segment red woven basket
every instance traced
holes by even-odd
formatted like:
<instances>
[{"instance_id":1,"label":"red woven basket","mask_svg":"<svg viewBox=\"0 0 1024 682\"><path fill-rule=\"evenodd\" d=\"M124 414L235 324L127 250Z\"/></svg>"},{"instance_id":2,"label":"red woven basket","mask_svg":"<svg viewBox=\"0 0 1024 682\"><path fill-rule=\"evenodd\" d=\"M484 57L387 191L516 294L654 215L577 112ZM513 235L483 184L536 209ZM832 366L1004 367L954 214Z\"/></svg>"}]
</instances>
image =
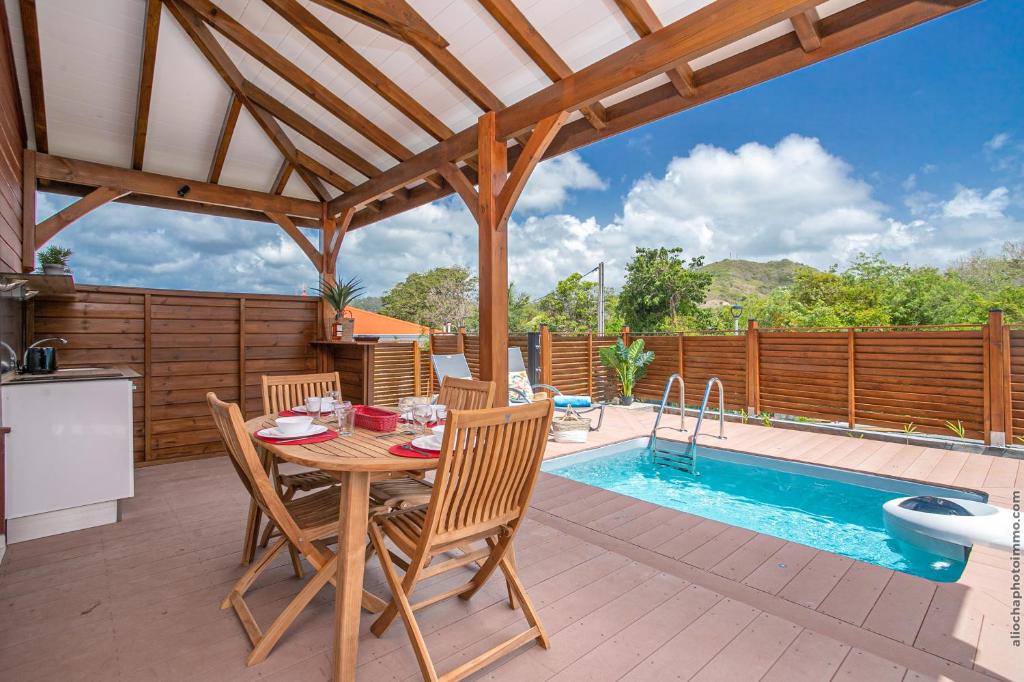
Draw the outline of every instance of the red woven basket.
<instances>
[{"instance_id":1,"label":"red woven basket","mask_svg":"<svg viewBox=\"0 0 1024 682\"><path fill-rule=\"evenodd\" d=\"M385 432L395 431L397 424L399 414L393 412L363 405L354 405L355 413L355 426L374 431Z\"/></svg>"}]
</instances>

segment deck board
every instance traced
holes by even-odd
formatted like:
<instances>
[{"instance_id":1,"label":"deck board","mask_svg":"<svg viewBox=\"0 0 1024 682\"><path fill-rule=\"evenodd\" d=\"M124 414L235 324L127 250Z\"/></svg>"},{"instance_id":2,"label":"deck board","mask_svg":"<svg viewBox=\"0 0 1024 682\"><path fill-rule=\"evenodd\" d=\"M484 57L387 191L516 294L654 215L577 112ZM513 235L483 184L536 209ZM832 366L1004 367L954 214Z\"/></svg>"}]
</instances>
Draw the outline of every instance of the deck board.
<instances>
[{"instance_id":1,"label":"deck board","mask_svg":"<svg viewBox=\"0 0 1024 682\"><path fill-rule=\"evenodd\" d=\"M542 474L529 514L516 545L522 578L553 640L551 651L532 645L475 675L474 679L640 680L663 679L870 680L1021 679L1021 653L1009 645L1005 553L976 549L960 582L943 585L612 493L553 475ZM138 470L135 498L124 503L121 523L12 545L0 567L0 678L23 680L320 680L329 678L334 594L329 588L317 596L265 662L250 669L243 662L250 647L232 611L219 610L219 602L242 570L238 562L246 508L244 491L225 460L205 460ZM1024 480L1024 461L752 425L728 424L726 446L760 454L982 489L998 500L1009 500ZM443 671L523 627L521 612L509 610L501 578L490 581L471 601L450 600L419 612L420 623L438 668ZM357 675L366 680L418 679L416 663L400 622L379 639L369 634L369 616L363 617ZM267 624L299 589L285 557L278 558L250 594L257 620ZM621 421L613 410L591 444L615 441L649 431L649 416L634 411ZM366 587L383 596L388 594L378 565L368 564ZM457 571L424 586L423 595L440 592L465 578ZM549 455L570 451L573 446L552 444Z\"/></svg>"}]
</instances>

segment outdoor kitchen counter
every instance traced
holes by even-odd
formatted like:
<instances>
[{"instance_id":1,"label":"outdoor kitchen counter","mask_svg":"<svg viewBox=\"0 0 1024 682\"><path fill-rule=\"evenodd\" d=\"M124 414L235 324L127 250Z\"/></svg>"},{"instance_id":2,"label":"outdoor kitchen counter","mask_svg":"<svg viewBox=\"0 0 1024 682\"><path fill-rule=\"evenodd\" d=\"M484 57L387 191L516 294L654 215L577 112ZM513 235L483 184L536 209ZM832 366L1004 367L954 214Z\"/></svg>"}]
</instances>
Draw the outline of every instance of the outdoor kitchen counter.
<instances>
[{"instance_id":1,"label":"outdoor kitchen counter","mask_svg":"<svg viewBox=\"0 0 1024 682\"><path fill-rule=\"evenodd\" d=\"M0 384L13 386L18 385L34 385L47 383L133 379L142 378L139 373L127 367L121 366L112 366L108 367L64 368L48 374L21 374L11 371L0 375Z\"/></svg>"}]
</instances>

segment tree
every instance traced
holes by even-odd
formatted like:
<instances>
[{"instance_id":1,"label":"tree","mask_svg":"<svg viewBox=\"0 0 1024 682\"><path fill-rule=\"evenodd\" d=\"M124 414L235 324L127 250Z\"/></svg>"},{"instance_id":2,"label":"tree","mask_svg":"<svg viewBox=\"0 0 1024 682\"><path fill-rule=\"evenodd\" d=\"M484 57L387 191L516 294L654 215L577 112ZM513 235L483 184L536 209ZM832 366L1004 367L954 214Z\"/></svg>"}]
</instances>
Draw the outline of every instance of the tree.
<instances>
[{"instance_id":1,"label":"tree","mask_svg":"<svg viewBox=\"0 0 1024 682\"><path fill-rule=\"evenodd\" d=\"M538 309L528 294L517 291L513 282L508 287L509 315L508 323L510 332L534 331L537 325Z\"/></svg>"},{"instance_id":2,"label":"tree","mask_svg":"<svg viewBox=\"0 0 1024 682\"><path fill-rule=\"evenodd\" d=\"M438 329L452 329L465 325L474 318L477 281L466 268L459 267L442 267L419 273L412 273L385 293L382 298L381 313Z\"/></svg>"},{"instance_id":3,"label":"tree","mask_svg":"<svg viewBox=\"0 0 1024 682\"><path fill-rule=\"evenodd\" d=\"M597 319L596 283L583 280L581 273L575 273L558 282L554 290L537 301L537 305L541 314L539 321L548 324L553 331L574 334L583 334L596 327Z\"/></svg>"},{"instance_id":4,"label":"tree","mask_svg":"<svg viewBox=\"0 0 1024 682\"><path fill-rule=\"evenodd\" d=\"M702 256L693 258L687 264L680 256L682 248L650 248L636 247L635 255L626 266L626 282L619 296L617 307L625 325L639 331L676 331L704 317L698 308L705 301L712 279L712 274L700 270L704 260Z\"/></svg>"}]
</instances>

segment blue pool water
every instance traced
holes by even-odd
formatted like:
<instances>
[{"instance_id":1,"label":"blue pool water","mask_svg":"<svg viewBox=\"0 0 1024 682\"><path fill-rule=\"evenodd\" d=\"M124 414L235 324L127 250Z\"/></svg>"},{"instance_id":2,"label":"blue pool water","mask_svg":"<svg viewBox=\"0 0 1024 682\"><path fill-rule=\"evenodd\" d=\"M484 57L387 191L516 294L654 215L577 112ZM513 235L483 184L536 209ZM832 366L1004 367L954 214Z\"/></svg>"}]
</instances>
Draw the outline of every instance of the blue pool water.
<instances>
[{"instance_id":1,"label":"blue pool water","mask_svg":"<svg viewBox=\"0 0 1024 682\"><path fill-rule=\"evenodd\" d=\"M645 447L614 446L545 462L544 470L563 477L678 510L944 583L958 580L965 563L934 555L896 540L887 533L883 520L882 503L894 498L919 494L931 494L978 499L976 495L867 475L840 473L806 465L778 464L776 460L698 447L698 477L652 463ZM849 479L841 481L810 473Z\"/></svg>"}]
</instances>

